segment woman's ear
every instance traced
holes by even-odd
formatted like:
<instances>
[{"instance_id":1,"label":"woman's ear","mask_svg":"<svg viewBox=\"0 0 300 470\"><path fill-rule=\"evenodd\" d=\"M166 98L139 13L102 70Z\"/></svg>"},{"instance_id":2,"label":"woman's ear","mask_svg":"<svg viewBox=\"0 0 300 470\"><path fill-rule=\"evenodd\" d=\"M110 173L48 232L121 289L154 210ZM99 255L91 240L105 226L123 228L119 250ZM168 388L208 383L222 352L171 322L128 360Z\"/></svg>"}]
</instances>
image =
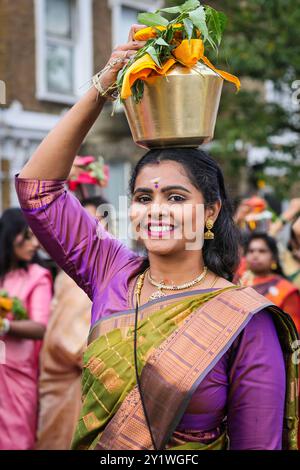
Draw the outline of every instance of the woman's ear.
<instances>
[{"instance_id":1,"label":"woman's ear","mask_svg":"<svg viewBox=\"0 0 300 470\"><path fill-rule=\"evenodd\" d=\"M222 205L221 199L215 202L215 203L208 206L205 211L205 219L207 222L207 219L212 219L214 223L217 219L221 209Z\"/></svg>"}]
</instances>

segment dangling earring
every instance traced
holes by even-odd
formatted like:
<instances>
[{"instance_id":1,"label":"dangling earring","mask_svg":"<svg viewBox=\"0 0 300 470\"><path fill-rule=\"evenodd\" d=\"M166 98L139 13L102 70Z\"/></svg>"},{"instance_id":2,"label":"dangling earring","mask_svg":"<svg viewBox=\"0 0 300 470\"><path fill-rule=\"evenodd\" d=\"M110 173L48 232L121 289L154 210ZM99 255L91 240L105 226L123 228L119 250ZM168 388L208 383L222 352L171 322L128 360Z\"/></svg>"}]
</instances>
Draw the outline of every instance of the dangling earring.
<instances>
[{"instance_id":1,"label":"dangling earring","mask_svg":"<svg viewBox=\"0 0 300 470\"><path fill-rule=\"evenodd\" d=\"M276 262L272 262L271 267L271 268L274 272L278 267L277 263Z\"/></svg>"},{"instance_id":2,"label":"dangling earring","mask_svg":"<svg viewBox=\"0 0 300 470\"><path fill-rule=\"evenodd\" d=\"M214 223L211 218L206 221L206 227L207 231L204 234L204 239L207 240L213 240L215 238L214 233L210 230L213 228L214 224Z\"/></svg>"}]
</instances>

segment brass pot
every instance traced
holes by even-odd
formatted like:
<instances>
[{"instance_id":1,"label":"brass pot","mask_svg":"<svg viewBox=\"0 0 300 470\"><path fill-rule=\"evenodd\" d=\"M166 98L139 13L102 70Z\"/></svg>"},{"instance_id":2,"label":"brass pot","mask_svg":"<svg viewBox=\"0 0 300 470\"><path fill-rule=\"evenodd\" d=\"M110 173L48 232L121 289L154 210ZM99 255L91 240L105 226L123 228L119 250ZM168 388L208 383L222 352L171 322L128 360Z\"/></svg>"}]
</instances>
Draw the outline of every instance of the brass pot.
<instances>
[{"instance_id":1,"label":"brass pot","mask_svg":"<svg viewBox=\"0 0 300 470\"><path fill-rule=\"evenodd\" d=\"M137 105L131 96L124 103L126 116L136 145L147 148L174 147L196 147L211 140L213 136L223 84L223 79L216 73L202 63L198 63L192 68L188 68L176 63L167 76L153 77L145 83L143 99Z\"/></svg>"}]
</instances>

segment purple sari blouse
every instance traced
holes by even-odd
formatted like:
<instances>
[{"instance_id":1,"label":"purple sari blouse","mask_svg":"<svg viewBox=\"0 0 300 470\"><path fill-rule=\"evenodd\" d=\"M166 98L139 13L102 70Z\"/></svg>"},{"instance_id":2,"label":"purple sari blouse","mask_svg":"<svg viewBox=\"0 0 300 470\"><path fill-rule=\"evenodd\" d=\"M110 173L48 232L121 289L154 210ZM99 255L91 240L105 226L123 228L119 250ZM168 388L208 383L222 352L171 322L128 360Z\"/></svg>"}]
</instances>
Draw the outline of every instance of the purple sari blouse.
<instances>
[{"instance_id":1,"label":"purple sari blouse","mask_svg":"<svg viewBox=\"0 0 300 470\"><path fill-rule=\"evenodd\" d=\"M283 355L271 314L266 309L256 313L228 350L207 375L194 393L177 429L180 432L190 431L213 432L220 427L226 417L231 449L242 450L262 450L281 449L286 380ZM46 250L63 270L67 272L88 295L92 301L92 325L105 316L133 308L132 297L132 286L141 270L144 259L106 232L100 223L89 215L74 196L65 190L64 180L43 181L24 179L16 177L16 187L21 207L32 229ZM175 300L182 294L174 294Z\"/></svg>"}]
</instances>

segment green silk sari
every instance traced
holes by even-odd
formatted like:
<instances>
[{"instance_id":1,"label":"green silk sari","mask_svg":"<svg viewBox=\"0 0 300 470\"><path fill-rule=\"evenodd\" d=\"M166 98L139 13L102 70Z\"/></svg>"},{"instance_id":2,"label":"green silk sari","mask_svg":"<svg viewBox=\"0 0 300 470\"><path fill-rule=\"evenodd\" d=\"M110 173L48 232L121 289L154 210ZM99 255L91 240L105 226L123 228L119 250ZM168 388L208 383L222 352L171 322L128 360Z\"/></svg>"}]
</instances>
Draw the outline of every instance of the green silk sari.
<instances>
[{"instance_id":1,"label":"green silk sari","mask_svg":"<svg viewBox=\"0 0 300 470\"><path fill-rule=\"evenodd\" d=\"M208 292L191 294L175 299L170 297L140 308L138 326L138 369L145 388L152 387L151 402L147 403L154 429L155 441L159 443L160 448L205 450L216 449L225 449L229 446L226 431L209 444L181 441L173 433L188 403L194 386L199 384L229 347L255 313L267 307L274 311L274 319L285 357L288 384L286 398L284 436L286 448L297 449L298 411L297 385L299 368L292 363L292 343L298 338L293 323L288 316L250 288L242 288L235 286ZM135 377L133 344L134 334L134 310L106 317L95 326L91 333L91 341L84 355L84 367L82 381L83 407L72 445L72 449L152 449L150 436L145 422ZM165 414L158 416L157 405L167 389L166 384L170 387L178 387L178 393L174 399L175 409L181 410L174 414L167 406ZM160 366L161 384L157 384L157 370L155 376L151 371L156 362ZM211 336L201 338L201 331L211 331Z\"/></svg>"}]
</instances>

